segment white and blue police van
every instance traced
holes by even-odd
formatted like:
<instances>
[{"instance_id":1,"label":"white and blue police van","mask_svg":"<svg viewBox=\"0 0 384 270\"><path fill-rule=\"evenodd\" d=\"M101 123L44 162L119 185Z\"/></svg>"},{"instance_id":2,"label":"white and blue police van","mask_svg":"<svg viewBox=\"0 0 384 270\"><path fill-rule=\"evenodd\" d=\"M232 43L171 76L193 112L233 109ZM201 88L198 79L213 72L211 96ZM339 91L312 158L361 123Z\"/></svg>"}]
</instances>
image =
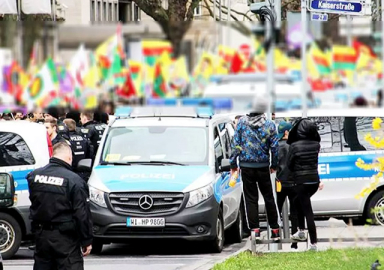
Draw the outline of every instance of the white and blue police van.
<instances>
[{"instance_id":1,"label":"white and blue police van","mask_svg":"<svg viewBox=\"0 0 384 270\"><path fill-rule=\"evenodd\" d=\"M373 138L377 137L384 138L384 131L375 131L372 126L372 122L377 116L384 121L384 113L382 109L361 108L333 109L310 109L307 114L308 118L316 123L321 139L321 145L318 168L320 179L324 184L324 189L318 192L311 198L314 214L318 219L333 217L345 220L348 224L352 219L353 225L368 223L384 225L384 181L381 177L378 187L361 197L356 196L372 183L372 178L378 171L363 170L356 166L356 162L360 158L366 163L375 162L377 158L384 157L384 150L375 148L366 141L365 137L370 133ZM277 112L275 121L277 125L281 120L293 122L302 116L302 111L287 111L285 112ZM261 213L265 213L264 208L264 202L261 206ZM371 211L374 207L380 211Z\"/></svg>"},{"instance_id":2,"label":"white and blue police van","mask_svg":"<svg viewBox=\"0 0 384 270\"><path fill-rule=\"evenodd\" d=\"M180 239L201 241L214 252L222 252L225 235L235 242L241 242L243 234L243 221L242 184L239 177L235 187L229 187L230 173L229 161L233 128L232 120L228 116L213 115L211 107L176 106L158 105L134 108L123 107L117 110L114 119L107 128L100 145L89 181L90 200L94 231L93 253L100 253L104 244L127 242L137 239ZM194 105L202 104L199 100ZM194 102L189 101L190 106Z\"/></svg>"},{"instance_id":3,"label":"white and blue police van","mask_svg":"<svg viewBox=\"0 0 384 270\"><path fill-rule=\"evenodd\" d=\"M7 173L13 177L15 184L15 198L14 205L9 208L0 208L0 249L3 259L9 259L16 253L23 242L28 243L32 238L31 227L31 223L29 219L29 209L30 205L28 184L26 178L29 172L35 169L45 166L49 161L49 152L47 140L47 132L45 126L37 123L31 123L27 121L3 121L0 125L0 174Z\"/></svg>"}]
</instances>

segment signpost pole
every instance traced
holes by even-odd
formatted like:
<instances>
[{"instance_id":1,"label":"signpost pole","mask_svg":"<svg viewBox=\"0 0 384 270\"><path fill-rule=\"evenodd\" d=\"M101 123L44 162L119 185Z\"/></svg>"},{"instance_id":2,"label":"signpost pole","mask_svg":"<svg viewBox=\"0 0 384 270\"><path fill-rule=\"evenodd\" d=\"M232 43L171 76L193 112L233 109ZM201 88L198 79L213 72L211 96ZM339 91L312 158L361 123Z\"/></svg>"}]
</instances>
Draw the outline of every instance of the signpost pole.
<instances>
[{"instance_id":1,"label":"signpost pole","mask_svg":"<svg viewBox=\"0 0 384 270\"><path fill-rule=\"evenodd\" d=\"M307 58L306 56L307 52L306 48L307 44L307 0L301 0L301 6L302 28L301 26L302 34L302 40L301 55L302 69L301 67L302 87L301 97L302 99L302 117L306 117L307 115Z\"/></svg>"},{"instance_id":2,"label":"signpost pole","mask_svg":"<svg viewBox=\"0 0 384 270\"><path fill-rule=\"evenodd\" d=\"M347 15L347 45L350 47L352 47L352 17L351 15Z\"/></svg>"}]
</instances>

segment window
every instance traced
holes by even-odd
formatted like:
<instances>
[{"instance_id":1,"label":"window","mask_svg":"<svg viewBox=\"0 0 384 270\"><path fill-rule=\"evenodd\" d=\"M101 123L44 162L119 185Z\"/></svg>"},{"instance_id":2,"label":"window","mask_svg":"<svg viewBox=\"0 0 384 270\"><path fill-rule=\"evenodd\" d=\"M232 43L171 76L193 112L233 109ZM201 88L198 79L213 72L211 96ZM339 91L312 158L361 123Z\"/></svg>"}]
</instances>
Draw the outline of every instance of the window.
<instances>
[{"instance_id":1,"label":"window","mask_svg":"<svg viewBox=\"0 0 384 270\"><path fill-rule=\"evenodd\" d=\"M103 21L108 21L107 14L107 3L104 2L103 5Z\"/></svg>"},{"instance_id":2,"label":"window","mask_svg":"<svg viewBox=\"0 0 384 270\"><path fill-rule=\"evenodd\" d=\"M215 156L215 160L216 170L218 170L218 169L221 164L221 162L224 157L223 150L219 134L217 127L214 127L214 144Z\"/></svg>"},{"instance_id":3,"label":"window","mask_svg":"<svg viewBox=\"0 0 384 270\"><path fill-rule=\"evenodd\" d=\"M365 136L370 133L375 137L375 132L372 127L372 122L374 118L372 117L342 117L340 122L342 138L342 146L343 152L358 151L372 151L377 149L372 146L365 140ZM384 120L384 118L381 119Z\"/></svg>"},{"instance_id":4,"label":"window","mask_svg":"<svg viewBox=\"0 0 384 270\"><path fill-rule=\"evenodd\" d=\"M202 6L200 2L196 8L195 8L194 12L194 16L201 16L202 14Z\"/></svg>"},{"instance_id":5,"label":"window","mask_svg":"<svg viewBox=\"0 0 384 270\"><path fill-rule=\"evenodd\" d=\"M4 132L0 132L0 167L9 166L31 165L35 164L35 160L30 150L25 142L19 135L12 133Z\"/></svg>"},{"instance_id":6,"label":"window","mask_svg":"<svg viewBox=\"0 0 384 270\"><path fill-rule=\"evenodd\" d=\"M108 21L114 21L113 14L113 4L109 3L108 6Z\"/></svg>"},{"instance_id":7,"label":"window","mask_svg":"<svg viewBox=\"0 0 384 270\"><path fill-rule=\"evenodd\" d=\"M93 0L91 0L91 12L90 21L93 22L95 21L95 1Z\"/></svg>"},{"instance_id":8,"label":"window","mask_svg":"<svg viewBox=\"0 0 384 270\"><path fill-rule=\"evenodd\" d=\"M139 8L135 3L134 6L134 15L133 17L134 21L140 21L141 19L141 12Z\"/></svg>"},{"instance_id":9,"label":"window","mask_svg":"<svg viewBox=\"0 0 384 270\"><path fill-rule=\"evenodd\" d=\"M119 21L119 10L118 5L116 2L114 5L114 9L115 21Z\"/></svg>"},{"instance_id":10,"label":"window","mask_svg":"<svg viewBox=\"0 0 384 270\"><path fill-rule=\"evenodd\" d=\"M101 21L101 4L98 0L97 2L97 10L96 21Z\"/></svg>"},{"instance_id":11,"label":"window","mask_svg":"<svg viewBox=\"0 0 384 270\"><path fill-rule=\"evenodd\" d=\"M320 141L321 147L320 152L323 153L337 152L341 152L340 128L339 123L340 125L340 117L314 117L310 119L315 122L317 126L319 134L321 138L321 143Z\"/></svg>"},{"instance_id":12,"label":"window","mask_svg":"<svg viewBox=\"0 0 384 270\"><path fill-rule=\"evenodd\" d=\"M321 143L320 141L321 147L320 152L323 153L341 152L340 126L340 117L311 117L310 119L316 123L319 134L321 138ZM281 121L285 121L289 122L293 124L301 118L276 118L275 122L277 126Z\"/></svg>"},{"instance_id":13,"label":"window","mask_svg":"<svg viewBox=\"0 0 384 270\"><path fill-rule=\"evenodd\" d=\"M144 126L142 127L126 127L114 128L110 130L103 152L103 160L109 162L142 162L157 161L182 163L189 165L208 165L208 143L207 128L193 127ZM135 142L128 144L126 142Z\"/></svg>"}]
</instances>

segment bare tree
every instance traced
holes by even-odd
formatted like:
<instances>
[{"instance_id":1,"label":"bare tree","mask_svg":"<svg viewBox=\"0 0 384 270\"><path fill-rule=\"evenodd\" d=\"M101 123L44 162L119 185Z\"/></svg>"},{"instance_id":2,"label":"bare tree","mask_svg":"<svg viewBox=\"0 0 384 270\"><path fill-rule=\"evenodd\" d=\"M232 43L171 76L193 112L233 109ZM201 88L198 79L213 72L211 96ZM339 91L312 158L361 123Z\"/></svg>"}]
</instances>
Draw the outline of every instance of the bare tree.
<instances>
[{"instance_id":1,"label":"bare tree","mask_svg":"<svg viewBox=\"0 0 384 270\"><path fill-rule=\"evenodd\" d=\"M192 23L194 16L194 11L198 6L201 0L168 0L168 7L164 9L164 4L162 0L133 0L139 8L156 21L158 22L164 33L168 41L170 41L173 47L175 57L180 56L181 42L184 36L190 27Z\"/></svg>"}]
</instances>

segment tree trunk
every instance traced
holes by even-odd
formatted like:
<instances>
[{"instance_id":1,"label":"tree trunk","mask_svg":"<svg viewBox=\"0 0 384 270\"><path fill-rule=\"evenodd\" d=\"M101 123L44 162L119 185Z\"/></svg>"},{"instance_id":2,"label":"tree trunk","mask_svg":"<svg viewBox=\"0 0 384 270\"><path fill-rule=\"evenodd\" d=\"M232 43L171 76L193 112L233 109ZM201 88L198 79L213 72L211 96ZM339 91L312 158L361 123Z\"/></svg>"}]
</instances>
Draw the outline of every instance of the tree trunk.
<instances>
[{"instance_id":1,"label":"tree trunk","mask_svg":"<svg viewBox=\"0 0 384 270\"><path fill-rule=\"evenodd\" d=\"M180 56L181 52L181 45L183 38L185 34L188 30L192 22L188 21L172 21L174 22L169 21L167 22L159 22L160 25L162 29L165 34L167 40L172 44L173 50L173 56L176 58Z\"/></svg>"}]
</instances>

